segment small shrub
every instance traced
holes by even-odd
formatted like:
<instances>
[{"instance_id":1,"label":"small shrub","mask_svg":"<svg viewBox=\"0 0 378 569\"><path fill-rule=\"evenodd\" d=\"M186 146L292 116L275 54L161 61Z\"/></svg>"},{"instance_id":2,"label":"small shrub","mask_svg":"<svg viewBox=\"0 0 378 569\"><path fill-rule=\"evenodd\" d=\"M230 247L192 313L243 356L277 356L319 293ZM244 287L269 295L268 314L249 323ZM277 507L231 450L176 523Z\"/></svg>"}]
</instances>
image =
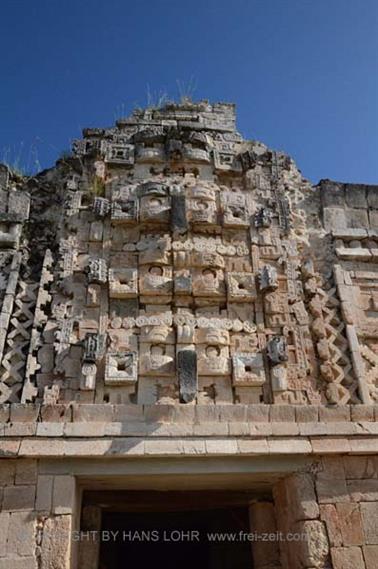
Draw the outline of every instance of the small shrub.
<instances>
[{"instance_id":1,"label":"small shrub","mask_svg":"<svg viewBox=\"0 0 378 569\"><path fill-rule=\"evenodd\" d=\"M92 184L91 191L95 196L102 197L105 195L105 184L103 179L97 176L95 176Z\"/></svg>"}]
</instances>

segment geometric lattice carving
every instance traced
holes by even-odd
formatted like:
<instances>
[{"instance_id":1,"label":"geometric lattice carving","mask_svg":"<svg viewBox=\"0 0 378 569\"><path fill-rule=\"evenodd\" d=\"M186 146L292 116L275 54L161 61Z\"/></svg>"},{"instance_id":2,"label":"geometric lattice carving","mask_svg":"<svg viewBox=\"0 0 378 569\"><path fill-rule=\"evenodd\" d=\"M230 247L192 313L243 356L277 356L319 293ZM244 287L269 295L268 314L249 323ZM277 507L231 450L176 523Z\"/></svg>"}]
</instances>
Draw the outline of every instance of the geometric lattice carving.
<instances>
[{"instance_id":1,"label":"geometric lattice carving","mask_svg":"<svg viewBox=\"0 0 378 569\"><path fill-rule=\"evenodd\" d=\"M29 346L31 331L34 319L34 311L39 283L31 282L20 280L18 284L18 288L14 303L13 312L11 317L2 361L0 369L0 381L13 391L10 395L6 387L3 387L3 394L1 397L0 402L5 402L6 398L16 400L23 385L28 346Z\"/></svg>"},{"instance_id":2,"label":"geometric lattice carving","mask_svg":"<svg viewBox=\"0 0 378 569\"><path fill-rule=\"evenodd\" d=\"M318 330L319 340L325 339L329 352L329 357L320 364L321 377L327 382L326 392L326 396L329 402L335 404L345 404L353 402L358 402L358 384L353 372L353 368L348 351L349 351L349 345L345 333L346 325L342 319L340 313L340 303L337 297L337 287L333 287L326 291L320 288L317 289L317 294L313 302L313 306L319 305L318 311L315 311L319 321L315 323L322 329Z\"/></svg>"},{"instance_id":3,"label":"geometric lattice carving","mask_svg":"<svg viewBox=\"0 0 378 569\"><path fill-rule=\"evenodd\" d=\"M375 403L378 401L378 354L372 351L372 349L366 345L360 345L360 351L365 361L365 365L366 369L364 376L365 381L368 386L370 394Z\"/></svg>"}]
</instances>

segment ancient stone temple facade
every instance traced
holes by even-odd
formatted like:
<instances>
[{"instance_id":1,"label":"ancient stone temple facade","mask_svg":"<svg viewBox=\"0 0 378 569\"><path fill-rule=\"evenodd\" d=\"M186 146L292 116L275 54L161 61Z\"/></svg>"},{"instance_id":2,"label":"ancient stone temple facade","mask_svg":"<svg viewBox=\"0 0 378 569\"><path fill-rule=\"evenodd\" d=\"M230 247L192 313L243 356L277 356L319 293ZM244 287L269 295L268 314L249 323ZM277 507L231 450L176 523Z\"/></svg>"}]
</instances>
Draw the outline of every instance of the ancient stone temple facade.
<instances>
[{"instance_id":1,"label":"ancient stone temple facade","mask_svg":"<svg viewBox=\"0 0 378 569\"><path fill-rule=\"evenodd\" d=\"M260 142L244 140L236 129L234 105L204 101L137 110L111 128L88 128L74 144L72 154L58 160L55 167L26 180L0 165L0 569L117 569L130 550L126 542L105 546L102 534L118 516L162 515L158 526L164 528L168 497L185 519L189 509L203 524L209 508L225 514L234 506L247 513L245 532L258 536L221 555L207 543L208 567L270 569L375 569L378 548L378 187L321 180L315 187L305 180L289 155L271 150ZM277 536L269 542L260 537L269 533Z\"/></svg>"}]
</instances>

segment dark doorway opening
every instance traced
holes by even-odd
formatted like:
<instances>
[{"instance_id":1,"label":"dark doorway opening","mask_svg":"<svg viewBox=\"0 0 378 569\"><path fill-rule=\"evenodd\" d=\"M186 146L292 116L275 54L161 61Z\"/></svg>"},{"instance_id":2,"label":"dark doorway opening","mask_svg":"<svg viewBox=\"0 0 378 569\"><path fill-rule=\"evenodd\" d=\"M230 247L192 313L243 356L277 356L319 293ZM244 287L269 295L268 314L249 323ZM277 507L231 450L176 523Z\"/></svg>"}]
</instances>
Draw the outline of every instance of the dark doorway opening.
<instances>
[{"instance_id":1,"label":"dark doorway opening","mask_svg":"<svg viewBox=\"0 0 378 569\"><path fill-rule=\"evenodd\" d=\"M132 566L141 569L151 569L151 565L168 569L253 569L251 550L252 545L246 536L250 533L247 502L225 500L223 504L218 495L215 500L211 500L211 492L182 493L170 492L130 492L131 496L127 506L121 499L118 510L113 500L110 507L102 507L101 540L99 569L127 569Z\"/></svg>"}]
</instances>

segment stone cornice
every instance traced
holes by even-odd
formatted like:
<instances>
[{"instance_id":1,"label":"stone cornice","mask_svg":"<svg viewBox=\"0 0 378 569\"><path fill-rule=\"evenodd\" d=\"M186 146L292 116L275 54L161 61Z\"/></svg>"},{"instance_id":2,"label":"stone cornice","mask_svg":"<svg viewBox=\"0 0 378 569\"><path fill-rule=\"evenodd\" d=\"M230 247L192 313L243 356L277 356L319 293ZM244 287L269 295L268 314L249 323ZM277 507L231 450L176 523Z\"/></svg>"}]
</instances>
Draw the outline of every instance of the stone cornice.
<instances>
[{"instance_id":1,"label":"stone cornice","mask_svg":"<svg viewBox=\"0 0 378 569\"><path fill-rule=\"evenodd\" d=\"M1 407L0 442L0 454L4 457L65 457L72 456L89 457L178 456L236 456L352 454L376 454L378 450L378 406L312 407L261 405L187 406L168 405L156 406L104 405L73 405L63 406L14 405Z\"/></svg>"}]
</instances>

